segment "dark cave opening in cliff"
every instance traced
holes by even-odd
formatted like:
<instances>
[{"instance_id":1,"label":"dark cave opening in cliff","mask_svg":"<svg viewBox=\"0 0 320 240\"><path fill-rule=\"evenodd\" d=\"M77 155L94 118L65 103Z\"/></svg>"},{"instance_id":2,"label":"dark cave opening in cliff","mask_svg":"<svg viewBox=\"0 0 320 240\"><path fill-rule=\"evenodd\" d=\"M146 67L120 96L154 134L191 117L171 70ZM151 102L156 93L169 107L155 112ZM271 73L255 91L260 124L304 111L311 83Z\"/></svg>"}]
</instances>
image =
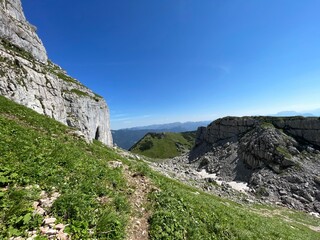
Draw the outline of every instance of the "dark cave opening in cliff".
<instances>
[{"instance_id":1,"label":"dark cave opening in cliff","mask_svg":"<svg viewBox=\"0 0 320 240\"><path fill-rule=\"evenodd\" d=\"M100 138L100 127L97 127L95 135L95 140L99 140Z\"/></svg>"}]
</instances>

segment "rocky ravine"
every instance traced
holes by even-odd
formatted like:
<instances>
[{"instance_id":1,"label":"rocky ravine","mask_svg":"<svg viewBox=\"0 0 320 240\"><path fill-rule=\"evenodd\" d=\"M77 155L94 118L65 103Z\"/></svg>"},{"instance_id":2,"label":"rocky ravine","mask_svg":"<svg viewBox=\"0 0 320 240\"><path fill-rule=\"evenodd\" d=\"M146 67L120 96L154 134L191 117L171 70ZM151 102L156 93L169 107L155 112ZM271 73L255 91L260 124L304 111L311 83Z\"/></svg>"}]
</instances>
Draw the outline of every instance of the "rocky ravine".
<instances>
[{"instance_id":1,"label":"rocky ravine","mask_svg":"<svg viewBox=\"0 0 320 240\"><path fill-rule=\"evenodd\" d=\"M158 169L174 172L187 178L191 175L195 176L194 170L199 172L204 170L208 173L216 175L221 182L246 182L251 189L249 195L255 196L258 201L271 202L300 210L320 213L320 118L290 117L286 118L266 117L226 117L215 121L205 128L199 128L195 147L188 155L162 163L155 164ZM185 169L193 169L185 174Z\"/></svg>"},{"instance_id":2,"label":"rocky ravine","mask_svg":"<svg viewBox=\"0 0 320 240\"><path fill-rule=\"evenodd\" d=\"M90 141L96 139L110 146L112 145L112 139L109 122L109 109L104 99L94 93L78 81L68 76L65 71L58 66L48 61L45 49L41 41L36 34L36 28L27 22L23 13L20 0L0 0L0 94L16 102L31 108L39 113L47 115L63 123L79 130L78 134L83 136L86 140Z\"/></svg>"}]
</instances>

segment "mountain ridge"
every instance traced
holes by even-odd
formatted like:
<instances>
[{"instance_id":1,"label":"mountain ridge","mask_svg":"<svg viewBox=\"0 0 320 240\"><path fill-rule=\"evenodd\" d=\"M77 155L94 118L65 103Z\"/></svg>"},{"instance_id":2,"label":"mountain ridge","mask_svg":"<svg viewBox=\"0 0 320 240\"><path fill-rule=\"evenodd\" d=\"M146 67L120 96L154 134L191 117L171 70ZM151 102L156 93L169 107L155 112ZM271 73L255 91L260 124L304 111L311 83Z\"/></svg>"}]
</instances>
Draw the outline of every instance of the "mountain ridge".
<instances>
[{"instance_id":1,"label":"mountain ridge","mask_svg":"<svg viewBox=\"0 0 320 240\"><path fill-rule=\"evenodd\" d=\"M166 124L158 124L146 126L114 130L111 131L113 138L115 144L120 147L127 150L140 140L145 135L150 132L156 133L167 132L178 132L176 133L182 132L195 131L198 127L202 126L206 126L212 121L202 121L198 122L188 122L182 123L178 122Z\"/></svg>"},{"instance_id":2,"label":"mountain ridge","mask_svg":"<svg viewBox=\"0 0 320 240\"><path fill-rule=\"evenodd\" d=\"M186 121L188 122L176 122L161 124L155 124L144 126L139 126L130 128L118 129L121 130L141 130L148 129L152 130L169 129L181 128L186 130L185 131L195 130L193 129L199 126L205 126L212 122L213 121L194 121L196 122L190 121Z\"/></svg>"},{"instance_id":3,"label":"mountain ridge","mask_svg":"<svg viewBox=\"0 0 320 240\"><path fill-rule=\"evenodd\" d=\"M313 110L315 111L311 111L310 113L306 112L287 111L282 111L275 114L269 115L272 116L283 117L296 116L311 117L315 117L317 114L317 110Z\"/></svg>"}]
</instances>

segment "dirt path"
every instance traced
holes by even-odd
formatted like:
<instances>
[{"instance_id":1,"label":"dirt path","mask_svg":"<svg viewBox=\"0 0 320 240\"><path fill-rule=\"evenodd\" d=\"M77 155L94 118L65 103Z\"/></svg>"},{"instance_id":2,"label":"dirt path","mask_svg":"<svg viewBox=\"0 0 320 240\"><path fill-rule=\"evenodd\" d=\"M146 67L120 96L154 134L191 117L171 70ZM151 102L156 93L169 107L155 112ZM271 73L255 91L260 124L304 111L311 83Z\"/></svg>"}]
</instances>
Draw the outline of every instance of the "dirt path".
<instances>
[{"instance_id":1,"label":"dirt path","mask_svg":"<svg viewBox=\"0 0 320 240\"><path fill-rule=\"evenodd\" d=\"M129 170L127 166L124 166L124 173L126 178L128 182L129 187L134 191L129 198L132 210L132 215L130 218L129 223L127 229L127 240L145 240L149 239L148 230L149 226L148 219L150 214L146 208L147 198L148 194L151 190L152 186L150 180L146 177L138 173L134 173Z\"/></svg>"}]
</instances>

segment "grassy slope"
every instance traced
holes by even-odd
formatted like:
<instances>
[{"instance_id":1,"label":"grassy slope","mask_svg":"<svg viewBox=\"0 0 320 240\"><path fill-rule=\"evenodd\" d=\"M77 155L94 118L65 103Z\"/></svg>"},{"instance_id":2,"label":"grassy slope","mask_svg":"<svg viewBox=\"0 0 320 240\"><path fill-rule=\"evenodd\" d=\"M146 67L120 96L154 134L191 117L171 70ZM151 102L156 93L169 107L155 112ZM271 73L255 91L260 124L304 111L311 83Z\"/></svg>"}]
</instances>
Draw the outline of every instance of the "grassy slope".
<instances>
[{"instance_id":1,"label":"grassy slope","mask_svg":"<svg viewBox=\"0 0 320 240\"><path fill-rule=\"evenodd\" d=\"M286 213L288 210L284 209L283 215L267 215L263 214L265 207L260 205L260 211L254 211L252 206L239 205L233 202L200 192L195 191L191 188L188 188L179 183L158 177L158 185L162 187L162 192L153 193L152 198L156 210L151 218L151 230L152 239L214 239L219 240L226 239L243 240L254 239L277 240L281 239L285 240L308 239L320 239L320 234L311 230L299 223L307 222L312 225L319 226L320 221L303 213L298 213L294 212L291 217L299 222L287 222ZM311 219L317 222L312 223Z\"/></svg>"},{"instance_id":2,"label":"grassy slope","mask_svg":"<svg viewBox=\"0 0 320 240\"><path fill-rule=\"evenodd\" d=\"M139 154L152 158L158 158L162 159L167 158L171 158L180 155L184 152L191 149L194 144L195 136L195 132L186 132L184 133L148 133L138 142L130 149L131 152ZM179 146L181 147L177 147L177 143Z\"/></svg>"},{"instance_id":3,"label":"grassy slope","mask_svg":"<svg viewBox=\"0 0 320 240\"><path fill-rule=\"evenodd\" d=\"M97 142L88 144L71 135L71 130L53 120L37 114L32 111L5 99L0 96L0 239L7 239L11 236L18 235L23 235L25 230L39 227L42 221L41 217L32 215L32 202L39 198L40 189L51 192L53 187L62 194L54 204L50 214L57 217L59 221L70 224L67 230L75 239L125 239L125 228L130 211L128 196L132 190L127 188L126 181L120 169L110 169L106 163L110 160L120 159L130 166L133 172L140 172L150 178L157 189L150 194L150 203L149 208L153 213L150 219L150 239L287 239L320 239L320 234L315 232L300 224L294 223L288 223L277 217L268 217L253 213L248 206L242 206L229 201L200 192L164 177L151 171L145 163L130 161L123 159L113 151ZM98 196L106 196L111 200L102 205L96 200ZM303 214L294 214L294 219L306 221L307 217ZM312 219L312 224L319 225L319 220ZM89 235L90 228L94 231L94 235ZM39 184L39 189L34 185ZM35 186L31 188L26 186Z\"/></svg>"},{"instance_id":4,"label":"grassy slope","mask_svg":"<svg viewBox=\"0 0 320 240\"><path fill-rule=\"evenodd\" d=\"M82 140L78 140L71 134L71 130L59 123L1 97L0 102L0 207L0 239L5 239L14 235L23 235L26 229L31 229L40 225L42 221L41 217L37 216L28 219L33 210L31 206L33 201L39 198L39 194L42 189L50 193L54 187L62 196L55 202L51 213L62 222L70 224L67 230L76 238L83 238L96 237L110 239L121 239L124 235L124 230L129 209L126 192L126 183L120 169L113 170L107 167L107 161L118 157L109 149L96 142L92 144L87 144ZM103 205L98 202L97 197L105 196L111 199L109 204ZM41 189L26 187L38 184ZM94 235L89 236L89 229L95 231ZM111 228L115 230L106 234Z\"/></svg>"}]
</instances>

